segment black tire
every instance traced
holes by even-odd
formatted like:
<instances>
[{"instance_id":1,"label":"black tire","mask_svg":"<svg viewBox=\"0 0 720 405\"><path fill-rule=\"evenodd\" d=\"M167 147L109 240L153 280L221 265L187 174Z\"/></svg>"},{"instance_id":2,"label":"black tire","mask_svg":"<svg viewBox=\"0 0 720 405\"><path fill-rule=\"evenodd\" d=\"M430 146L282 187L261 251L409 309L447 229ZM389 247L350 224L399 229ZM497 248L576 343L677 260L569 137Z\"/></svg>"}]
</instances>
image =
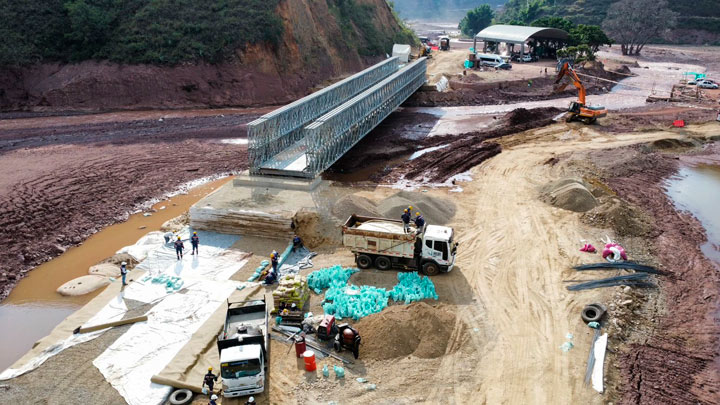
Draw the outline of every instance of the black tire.
<instances>
[{"instance_id":1,"label":"black tire","mask_svg":"<svg viewBox=\"0 0 720 405\"><path fill-rule=\"evenodd\" d=\"M380 270L389 270L392 268L392 264L389 258L385 256L378 256L375 260L375 267Z\"/></svg>"},{"instance_id":2,"label":"black tire","mask_svg":"<svg viewBox=\"0 0 720 405\"><path fill-rule=\"evenodd\" d=\"M440 273L440 269L439 269L438 265L432 262L426 262L422 267L423 273L428 276L434 276Z\"/></svg>"},{"instance_id":3,"label":"black tire","mask_svg":"<svg viewBox=\"0 0 720 405\"><path fill-rule=\"evenodd\" d=\"M371 267L372 265L372 261L371 257L367 255L361 254L356 257L356 262L357 266L361 269L367 269Z\"/></svg>"},{"instance_id":4,"label":"black tire","mask_svg":"<svg viewBox=\"0 0 720 405\"><path fill-rule=\"evenodd\" d=\"M605 312L603 309L595 305L588 305L582 310L581 317L585 323L595 322L599 322Z\"/></svg>"},{"instance_id":5,"label":"black tire","mask_svg":"<svg viewBox=\"0 0 720 405\"><path fill-rule=\"evenodd\" d=\"M360 339L356 339L354 343L352 351L353 353L354 358L357 359L359 358L359 353Z\"/></svg>"},{"instance_id":6,"label":"black tire","mask_svg":"<svg viewBox=\"0 0 720 405\"><path fill-rule=\"evenodd\" d=\"M187 389L177 389L170 395L169 400L170 404L175 405L186 405L191 403L193 398L193 392Z\"/></svg>"},{"instance_id":7,"label":"black tire","mask_svg":"<svg viewBox=\"0 0 720 405\"><path fill-rule=\"evenodd\" d=\"M333 347L336 352L340 352L341 350L341 346L340 342L336 340L333 344Z\"/></svg>"}]
</instances>

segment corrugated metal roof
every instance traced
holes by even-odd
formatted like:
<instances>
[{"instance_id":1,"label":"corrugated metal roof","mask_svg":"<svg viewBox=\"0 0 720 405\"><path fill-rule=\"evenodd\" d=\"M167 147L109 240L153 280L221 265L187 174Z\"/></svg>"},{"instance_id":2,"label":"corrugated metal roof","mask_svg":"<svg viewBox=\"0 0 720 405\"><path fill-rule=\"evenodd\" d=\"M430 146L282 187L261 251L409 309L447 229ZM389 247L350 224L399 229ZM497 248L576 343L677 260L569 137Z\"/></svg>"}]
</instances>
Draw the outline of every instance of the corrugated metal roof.
<instances>
[{"instance_id":1,"label":"corrugated metal roof","mask_svg":"<svg viewBox=\"0 0 720 405\"><path fill-rule=\"evenodd\" d=\"M505 25L494 25L486 28L475 36L479 39L496 42L525 43L530 37L537 37L563 40L567 40L569 35L566 31L552 28L521 26Z\"/></svg>"}]
</instances>

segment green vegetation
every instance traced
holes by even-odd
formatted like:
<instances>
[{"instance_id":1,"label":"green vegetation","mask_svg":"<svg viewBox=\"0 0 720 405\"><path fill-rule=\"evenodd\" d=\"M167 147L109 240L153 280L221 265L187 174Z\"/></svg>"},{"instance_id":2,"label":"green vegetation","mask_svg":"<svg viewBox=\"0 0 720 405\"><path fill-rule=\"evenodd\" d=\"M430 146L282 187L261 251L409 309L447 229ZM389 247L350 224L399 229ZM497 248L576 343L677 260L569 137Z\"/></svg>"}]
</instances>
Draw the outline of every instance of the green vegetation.
<instances>
[{"instance_id":1,"label":"green vegetation","mask_svg":"<svg viewBox=\"0 0 720 405\"><path fill-rule=\"evenodd\" d=\"M608 13L603 25L617 41L621 46L622 55L636 55L640 53L646 43L653 38L658 38L663 30L674 28L676 22L677 14L669 9L667 0L622 0L615 3L609 8Z\"/></svg>"},{"instance_id":2,"label":"green vegetation","mask_svg":"<svg viewBox=\"0 0 720 405\"><path fill-rule=\"evenodd\" d=\"M66 61L78 61L90 59L105 59L125 63L175 64L186 61L198 61L219 62L231 56L236 49L254 43L278 43L283 31L282 22L275 12L279 0L212 0L208 1L176 0L38 0L32 1L0 0L0 34L3 38L0 48L0 65L17 65L49 60Z\"/></svg>"},{"instance_id":3,"label":"green vegetation","mask_svg":"<svg viewBox=\"0 0 720 405\"><path fill-rule=\"evenodd\" d=\"M600 27L593 25L575 24L568 19L560 17L543 17L532 22L530 26L554 28L565 30L569 33L569 41L568 45L572 47L577 47L583 45L587 46L592 54L598 51L599 47L603 45L609 45L613 43L611 40Z\"/></svg>"},{"instance_id":4,"label":"green vegetation","mask_svg":"<svg viewBox=\"0 0 720 405\"><path fill-rule=\"evenodd\" d=\"M618 0L509 0L505 6L503 12L496 19L498 23L510 24L527 25L537 20L549 17L563 17L577 24L594 25L602 25L607 17L608 11ZM677 23L675 27L679 29L700 30L716 34L720 34L720 8L717 0L676 0L668 1L665 7L671 11L677 13ZM687 38L679 35L665 38L681 42ZM660 32L648 40L657 42L664 33Z\"/></svg>"},{"instance_id":5,"label":"green vegetation","mask_svg":"<svg viewBox=\"0 0 720 405\"><path fill-rule=\"evenodd\" d=\"M335 39L336 41L341 40L346 47L357 50L361 56L375 56L390 53L394 43L402 43L414 45L418 41L413 32L394 14L397 21L401 28L391 36L385 34L374 24L376 11L372 5L359 3L354 0L327 0L328 7L335 17L341 29L342 39Z\"/></svg>"},{"instance_id":6,"label":"green vegetation","mask_svg":"<svg viewBox=\"0 0 720 405\"><path fill-rule=\"evenodd\" d=\"M474 9L469 11L465 17L461 21L458 27L464 35L471 37L490 25L494 17L494 13L489 4L484 4Z\"/></svg>"}]
</instances>

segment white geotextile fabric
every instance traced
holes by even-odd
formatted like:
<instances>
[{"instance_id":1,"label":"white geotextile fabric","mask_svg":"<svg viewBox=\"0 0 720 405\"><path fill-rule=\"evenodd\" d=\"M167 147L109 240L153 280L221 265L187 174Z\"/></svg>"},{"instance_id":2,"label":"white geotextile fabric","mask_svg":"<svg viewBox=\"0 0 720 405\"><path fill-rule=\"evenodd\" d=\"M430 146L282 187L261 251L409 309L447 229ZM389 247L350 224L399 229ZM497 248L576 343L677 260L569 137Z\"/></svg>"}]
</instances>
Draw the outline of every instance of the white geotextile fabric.
<instances>
[{"instance_id":1,"label":"white geotextile fabric","mask_svg":"<svg viewBox=\"0 0 720 405\"><path fill-rule=\"evenodd\" d=\"M168 386L151 383L150 379L155 374L161 372L204 322L222 305L239 283L228 281L198 280L184 293L175 293L166 297L149 312L147 322L135 324L98 357L92 362L130 405L162 404L173 389Z\"/></svg>"},{"instance_id":2,"label":"white geotextile fabric","mask_svg":"<svg viewBox=\"0 0 720 405\"><path fill-rule=\"evenodd\" d=\"M149 232L149 233L142 237L133 245L127 246L116 252L119 253L127 253L138 261L141 261L145 260L149 252L157 248L158 244L165 244L164 233L159 231Z\"/></svg>"},{"instance_id":3,"label":"white geotextile fabric","mask_svg":"<svg viewBox=\"0 0 720 405\"><path fill-rule=\"evenodd\" d=\"M147 303L159 301L148 313L148 321L134 325L92 362L130 405L162 404L173 389L168 386L151 383L150 378L163 370L198 329L241 283L227 280L248 261L241 252L232 252L227 250L240 237L207 232L200 232L199 255L191 255L191 246L189 242L190 231L187 227L179 233L185 244L185 253L182 260L178 260L172 242L166 244L164 239L154 244L154 249L148 249L145 260L135 268L147 271L145 275L128 286L122 294L125 298ZM165 285L152 283L150 279L164 273L170 276L178 276L184 281L180 292L167 292Z\"/></svg>"},{"instance_id":4,"label":"white geotextile fabric","mask_svg":"<svg viewBox=\"0 0 720 405\"><path fill-rule=\"evenodd\" d=\"M8 368L0 374L0 380L7 380L19 376L35 369L41 365L48 359L58 354L64 350L77 344L89 341L98 337L108 329L108 328L94 332L79 334L73 334L61 341L47 348L39 355L21 367L16 369ZM105 305L105 306L81 327L87 327L121 320L127 311L127 308L122 298L118 296Z\"/></svg>"},{"instance_id":5,"label":"white geotextile fabric","mask_svg":"<svg viewBox=\"0 0 720 405\"><path fill-rule=\"evenodd\" d=\"M604 378L603 374L604 364L608 338L608 334L606 332L596 340L594 347L595 362L593 367L591 381L592 379L592 386L598 393L603 393L604 389L603 382Z\"/></svg>"}]
</instances>

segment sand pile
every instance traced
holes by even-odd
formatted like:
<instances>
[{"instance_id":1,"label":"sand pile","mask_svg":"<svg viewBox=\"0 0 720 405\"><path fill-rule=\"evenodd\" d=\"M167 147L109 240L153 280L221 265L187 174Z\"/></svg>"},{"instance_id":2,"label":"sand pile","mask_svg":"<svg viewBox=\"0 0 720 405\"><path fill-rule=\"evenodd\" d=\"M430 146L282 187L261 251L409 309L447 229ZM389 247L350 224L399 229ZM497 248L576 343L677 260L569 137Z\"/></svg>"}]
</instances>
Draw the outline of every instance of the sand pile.
<instances>
[{"instance_id":1,"label":"sand pile","mask_svg":"<svg viewBox=\"0 0 720 405\"><path fill-rule=\"evenodd\" d=\"M611 228L620 236L653 236L655 225L652 218L639 209L617 198L612 198L582 215L582 220L591 225L602 228Z\"/></svg>"},{"instance_id":2,"label":"sand pile","mask_svg":"<svg viewBox=\"0 0 720 405\"><path fill-rule=\"evenodd\" d=\"M338 200L332 208L332 214L337 218L344 221L352 214L363 216L380 217L380 215L374 202L367 198L355 195L347 195Z\"/></svg>"},{"instance_id":3,"label":"sand pile","mask_svg":"<svg viewBox=\"0 0 720 405\"><path fill-rule=\"evenodd\" d=\"M576 212L583 212L588 211L594 208L598 205L598 201L589 190L589 186L580 179L567 178L549 184L544 187L542 191L541 200L556 207Z\"/></svg>"},{"instance_id":4,"label":"sand pile","mask_svg":"<svg viewBox=\"0 0 720 405\"><path fill-rule=\"evenodd\" d=\"M455 215L456 211L456 207L454 203L447 199L430 196L425 193L402 191L381 201L377 206L377 210L385 217L399 219L403 212L403 210L409 206L413 206L414 213L419 211L429 224L444 225L450 222Z\"/></svg>"},{"instance_id":5,"label":"sand pile","mask_svg":"<svg viewBox=\"0 0 720 405\"><path fill-rule=\"evenodd\" d=\"M456 207L454 203L447 199L432 196L419 192L401 191L376 203L367 198L353 194L341 198L332 209L333 216L343 221L353 214L394 219L400 219L404 209L409 206L413 206L413 215L417 212L421 213L429 224L444 225L452 220L456 212Z\"/></svg>"},{"instance_id":6,"label":"sand pile","mask_svg":"<svg viewBox=\"0 0 720 405\"><path fill-rule=\"evenodd\" d=\"M319 215L316 211L304 208L297 212L293 218L293 222L295 225L295 232L302 240L305 246L312 249L322 246L330 246L339 245L343 242L340 228L329 218Z\"/></svg>"},{"instance_id":7,"label":"sand pile","mask_svg":"<svg viewBox=\"0 0 720 405\"><path fill-rule=\"evenodd\" d=\"M360 350L362 358L377 360L387 360L411 355L422 358L437 358L457 350L464 335L465 325L461 323L459 328L455 328L458 322L455 313L440 307L433 307L422 301L408 305L392 305L380 313L371 315L361 320L354 325L361 334L363 343Z\"/></svg>"}]
</instances>

